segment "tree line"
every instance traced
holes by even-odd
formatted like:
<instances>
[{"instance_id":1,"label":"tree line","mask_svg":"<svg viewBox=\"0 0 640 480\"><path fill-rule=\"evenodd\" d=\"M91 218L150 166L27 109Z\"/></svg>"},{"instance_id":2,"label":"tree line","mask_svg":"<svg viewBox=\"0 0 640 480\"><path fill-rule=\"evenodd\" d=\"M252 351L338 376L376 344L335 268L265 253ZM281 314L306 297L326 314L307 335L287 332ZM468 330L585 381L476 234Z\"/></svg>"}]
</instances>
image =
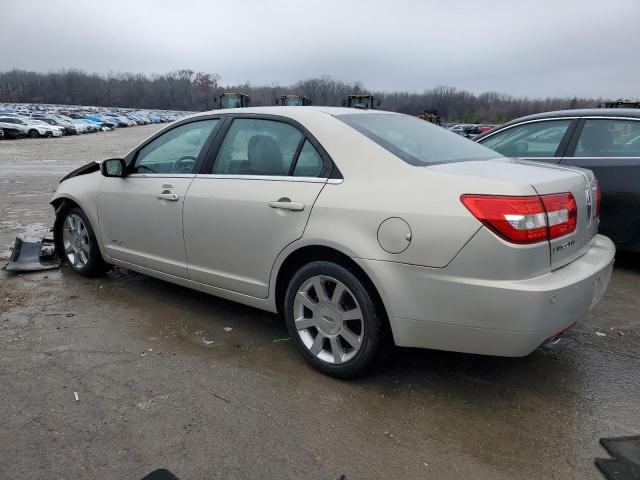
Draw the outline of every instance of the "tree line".
<instances>
[{"instance_id":1,"label":"tree line","mask_svg":"<svg viewBox=\"0 0 640 480\"><path fill-rule=\"evenodd\" d=\"M215 109L215 96L224 91L233 91L250 95L252 106L273 105L280 95L289 94L304 95L312 99L314 105L339 106L348 94L371 93L381 100L381 109L416 115L426 110L437 110L444 120L452 122L479 123L501 123L517 117L539 112L569 108L585 108L598 106L602 99L568 97L544 98L523 98L494 92L474 93L448 86L437 86L420 92L400 91L368 91L360 81L346 82L327 77L301 80L291 85L256 86L249 83L234 85L220 85L220 75L186 69L162 74L147 74L123 72L103 74L90 73L75 69L43 73L15 69L0 73L0 103L36 103L201 111Z\"/></svg>"}]
</instances>

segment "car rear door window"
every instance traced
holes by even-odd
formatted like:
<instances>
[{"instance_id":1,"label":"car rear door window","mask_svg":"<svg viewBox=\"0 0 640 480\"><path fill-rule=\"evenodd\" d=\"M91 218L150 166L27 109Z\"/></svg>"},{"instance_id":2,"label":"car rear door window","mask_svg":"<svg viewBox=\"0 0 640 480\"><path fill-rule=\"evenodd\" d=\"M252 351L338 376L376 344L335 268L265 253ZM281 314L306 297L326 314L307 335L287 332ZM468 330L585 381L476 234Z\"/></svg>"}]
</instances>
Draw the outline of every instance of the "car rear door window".
<instances>
[{"instance_id":1,"label":"car rear door window","mask_svg":"<svg viewBox=\"0 0 640 480\"><path fill-rule=\"evenodd\" d=\"M208 119L210 120L197 121L185 124L172 129L158 137L141 149L136 156L133 173L148 174L190 174L194 172L198 157L206 141L212 133L219 121L218 119Z\"/></svg>"},{"instance_id":2,"label":"car rear door window","mask_svg":"<svg viewBox=\"0 0 640 480\"><path fill-rule=\"evenodd\" d=\"M573 155L575 157L640 157L640 121L608 119L586 119Z\"/></svg>"},{"instance_id":3,"label":"car rear door window","mask_svg":"<svg viewBox=\"0 0 640 480\"><path fill-rule=\"evenodd\" d=\"M573 120L553 120L523 124L506 129L480 140L481 144L509 157L554 157L572 121Z\"/></svg>"},{"instance_id":4,"label":"car rear door window","mask_svg":"<svg viewBox=\"0 0 640 480\"><path fill-rule=\"evenodd\" d=\"M293 174L294 176L301 177L316 177L320 175L324 166L322 158L318 152L314 147L309 140L305 140L304 144L299 154Z\"/></svg>"},{"instance_id":5,"label":"car rear door window","mask_svg":"<svg viewBox=\"0 0 640 480\"><path fill-rule=\"evenodd\" d=\"M264 176L284 176L288 175L300 143L304 138L303 134L295 127L287 123L272 120L239 118L234 120L227 133L221 146L214 165L213 174L257 175Z\"/></svg>"}]
</instances>

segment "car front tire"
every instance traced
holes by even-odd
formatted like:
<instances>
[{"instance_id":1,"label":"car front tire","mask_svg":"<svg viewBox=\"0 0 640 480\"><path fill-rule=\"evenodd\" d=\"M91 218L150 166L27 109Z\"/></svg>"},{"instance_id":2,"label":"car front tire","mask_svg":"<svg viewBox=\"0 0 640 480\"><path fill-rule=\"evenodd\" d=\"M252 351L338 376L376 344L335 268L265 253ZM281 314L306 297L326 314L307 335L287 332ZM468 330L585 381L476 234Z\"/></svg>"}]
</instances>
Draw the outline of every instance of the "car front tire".
<instances>
[{"instance_id":1,"label":"car front tire","mask_svg":"<svg viewBox=\"0 0 640 480\"><path fill-rule=\"evenodd\" d=\"M78 206L63 210L58 214L54 228L54 233L57 251L61 259L67 262L72 269L83 276L90 277L99 276L109 269L100 252L94 231L85 213Z\"/></svg>"},{"instance_id":2,"label":"car front tire","mask_svg":"<svg viewBox=\"0 0 640 480\"><path fill-rule=\"evenodd\" d=\"M380 357L385 346L386 328L384 313L379 311L371 294L356 275L341 265L328 261L315 261L301 267L290 280L284 299L284 316L289 335L305 359L318 370L328 375L339 378L350 378L364 374Z\"/></svg>"}]
</instances>

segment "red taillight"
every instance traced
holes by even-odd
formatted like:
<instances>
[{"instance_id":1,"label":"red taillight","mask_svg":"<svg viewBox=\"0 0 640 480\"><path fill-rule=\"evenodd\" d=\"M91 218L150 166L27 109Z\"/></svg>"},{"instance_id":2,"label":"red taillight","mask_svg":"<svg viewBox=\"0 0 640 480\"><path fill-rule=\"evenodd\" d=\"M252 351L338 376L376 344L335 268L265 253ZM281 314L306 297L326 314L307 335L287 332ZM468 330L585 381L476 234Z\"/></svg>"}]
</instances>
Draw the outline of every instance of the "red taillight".
<instances>
[{"instance_id":1,"label":"red taillight","mask_svg":"<svg viewBox=\"0 0 640 480\"><path fill-rule=\"evenodd\" d=\"M501 237L510 242L520 244L530 244L555 238L569 234L576 229L577 213L577 208L575 200L571 192L551 195L526 196L461 195L461 201L470 212L488 228Z\"/></svg>"},{"instance_id":2,"label":"red taillight","mask_svg":"<svg viewBox=\"0 0 640 480\"><path fill-rule=\"evenodd\" d=\"M601 203L601 189L599 184L600 183L596 181L595 189L596 197L595 213L595 217L598 218L600 217Z\"/></svg>"},{"instance_id":3,"label":"red taillight","mask_svg":"<svg viewBox=\"0 0 640 480\"><path fill-rule=\"evenodd\" d=\"M546 210L549 233L549 239L554 239L568 234L575 231L577 222L577 206L574 196L570 193L560 193L562 194L542 195L541 199Z\"/></svg>"}]
</instances>

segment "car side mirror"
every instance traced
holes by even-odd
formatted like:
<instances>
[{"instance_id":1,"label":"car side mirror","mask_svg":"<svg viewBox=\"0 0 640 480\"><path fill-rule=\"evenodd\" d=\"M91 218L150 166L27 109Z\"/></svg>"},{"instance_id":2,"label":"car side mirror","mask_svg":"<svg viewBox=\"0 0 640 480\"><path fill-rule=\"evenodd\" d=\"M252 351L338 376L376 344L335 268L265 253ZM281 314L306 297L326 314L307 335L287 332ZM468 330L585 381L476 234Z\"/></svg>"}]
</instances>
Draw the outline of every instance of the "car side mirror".
<instances>
[{"instance_id":1,"label":"car side mirror","mask_svg":"<svg viewBox=\"0 0 640 480\"><path fill-rule=\"evenodd\" d=\"M126 165L124 160L120 158L111 158L103 161L100 165L100 169L103 176L108 177L116 177L123 178L125 175L125 171Z\"/></svg>"}]
</instances>

